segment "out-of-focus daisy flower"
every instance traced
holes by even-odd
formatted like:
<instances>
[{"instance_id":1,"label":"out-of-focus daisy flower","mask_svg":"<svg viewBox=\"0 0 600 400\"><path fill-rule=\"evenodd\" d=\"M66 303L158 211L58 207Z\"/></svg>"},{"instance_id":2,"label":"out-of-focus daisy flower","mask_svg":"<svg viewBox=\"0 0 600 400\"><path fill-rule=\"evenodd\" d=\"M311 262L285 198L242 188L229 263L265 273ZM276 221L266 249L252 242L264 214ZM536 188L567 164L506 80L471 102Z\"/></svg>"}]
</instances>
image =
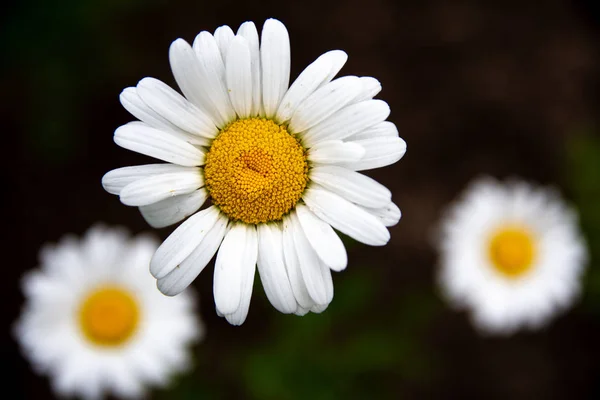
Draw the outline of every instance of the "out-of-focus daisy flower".
<instances>
[{"instance_id":1,"label":"out-of-focus daisy flower","mask_svg":"<svg viewBox=\"0 0 600 400\"><path fill-rule=\"evenodd\" d=\"M41 253L41 267L23 277L23 286L26 302L20 318L15 325L15 336L37 372L49 375L54 389L60 395L96 399L108 394L129 398L142 396L149 386L164 386L173 374L184 370L189 364L189 346L203 335L202 324L196 319L191 292L175 298L166 297L156 290L155 284L148 272L150 260L158 244L154 239L141 236L130 240L122 230L93 227L81 241L74 237L65 237L58 245L45 247Z\"/></svg>"},{"instance_id":2,"label":"out-of-focus daisy flower","mask_svg":"<svg viewBox=\"0 0 600 400\"><path fill-rule=\"evenodd\" d=\"M188 218L159 248L151 263L151 272L158 280L158 288L167 295L177 295L192 282L219 249L214 277L214 295L217 312L233 324L243 324L248 312L256 263L267 296L275 308L284 313L322 312L333 298L331 270L340 271L348 265L346 251L334 228L365 244L379 246L386 244L390 236L386 227L399 222L400 210L391 200L391 191L372 179L357 172L393 164L405 154L406 146L393 123L385 121L391 111L385 101L372 99L382 88L375 78L347 76L332 80L347 60L347 54L338 50L325 53L306 68L289 88L290 68L290 44L287 30L281 22L270 18L264 25L260 42L256 26L251 22L242 23L236 34L226 25L211 33L202 31L191 46L180 38L170 48L171 68L184 97L157 79L146 78L121 93L121 102L125 108L140 120L118 127L113 140L120 146L162 160L168 163L121 168L105 174L102 183L107 192L119 195L123 204L139 207L144 218L154 227L164 227ZM212 206L197 212L208 199Z\"/></svg>"},{"instance_id":3,"label":"out-of-focus daisy flower","mask_svg":"<svg viewBox=\"0 0 600 400\"><path fill-rule=\"evenodd\" d=\"M470 309L474 324L485 333L509 334L520 328L536 329L545 324L556 314L571 305L580 291L581 276L587 260L587 253L583 239L579 231L577 217L574 211L567 206L553 190L536 187L521 181L501 183L488 177L473 181L459 201L450 207L441 225L439 280L444 293L456 307Z\"/></svg>"}]
</instances>

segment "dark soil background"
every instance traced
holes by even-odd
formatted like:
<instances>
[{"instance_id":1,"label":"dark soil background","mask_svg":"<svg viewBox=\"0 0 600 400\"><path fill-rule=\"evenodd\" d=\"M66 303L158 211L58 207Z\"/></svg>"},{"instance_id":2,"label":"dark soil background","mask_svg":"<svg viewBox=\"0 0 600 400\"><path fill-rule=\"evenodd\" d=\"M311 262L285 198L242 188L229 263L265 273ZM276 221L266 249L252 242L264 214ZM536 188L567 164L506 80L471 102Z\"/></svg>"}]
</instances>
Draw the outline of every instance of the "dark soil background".
<instances>
[{"instance_id":1,"label":"dark soil background","mask_svg":"<svg viewBox=\"0 0 600 400\"><path fill-rule=\"evenodd\" d=\"M168 45L179 36L191 42L198 32L227 24L235 30L242 22L252 19L260 27L268 16L285 22L292 41L292 79L324 51L340 48L350 55L342 74L375 76L384 85L379 97L391 104L391 117L409 146L406 156L395 165L368 173L390 188L404 215L386 248L349 244L349 269L334 276L336 295L327 313L302 318L278 314L269 304L257 283L248 320L237 329L216 316L212 298L212 267L208 267L196 281L207 338L195 348L197 369L178 379L171 389L153 392L153 398L268 399L401 398L464 399L543 399L600 398L600 307L586 293L580 303L541 332L521 333L509 338L480 337L465 316L450 309L440 300L434 281L436 258L431 237L443 209L471 179L484 173L501 178L515 176L559 187L565 197L577 203L579 194L600 192L577 186L581 158L573 142L584 136L596 142L598 134L600 17L593 1L370 0L285 2L122 0L26 0L6 6L1 15L2 49L0 110L3 124L3 236L2 320L5 328L1 346L5 391L12 399L52 399L48 379L35 375L8 332L24 301L17 281L24 272L37 265L37 251L44 242L54 242L68 232L80 234L97 221L128 227L134 233L151 230L135 208L126 207L102 189L99 179L112 168L149 162L147 158L117 147L111 139L114 129L133 118L118 104L119 91L148 75L174 85L168 62ZM582 216L583 224L598 233L598 227ZM155 231L164 239L173 229ZM599 196L585 201L597 208ZM592 166L600 152L588 155Z\"/></svg>"}]
</instances>

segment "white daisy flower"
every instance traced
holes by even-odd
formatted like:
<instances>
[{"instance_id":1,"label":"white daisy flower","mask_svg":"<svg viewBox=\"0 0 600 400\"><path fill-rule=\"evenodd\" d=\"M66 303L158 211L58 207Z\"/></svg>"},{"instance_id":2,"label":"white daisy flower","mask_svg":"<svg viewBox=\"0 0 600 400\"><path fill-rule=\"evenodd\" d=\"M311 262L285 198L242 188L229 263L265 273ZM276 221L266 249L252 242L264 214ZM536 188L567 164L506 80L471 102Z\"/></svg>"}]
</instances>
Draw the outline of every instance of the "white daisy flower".
<instances>
[{"instance_id":1,"label":"white daisy flower","mask_svg":"<svg viewBox=\"0 0 600 400\"><path fill-rule=\"evenodd\" d=\"M171 68L184 97L157 79L143 78L135 88L126 88L121 95L122 105L141 121L131 122L116 129L114 140L119 146L168 162L112 170L101 181L108 192L119 195L124 204L138 207L149 225L163 227L188 219L163 242L152 260L150 269L163 293L174 296L186 288L204 268L219 248L214 277L214 295L217 312L233 324L242 324L247 316L256 264L268 298L276 309L284 313L322 312L333 298L331 270L342 271L347 265L346 251L334 228L363 243L376 246L386 245L390 237L387 228L400 220L400 209L392 202L390 190L359 172L392 164L404 155L406 146L393 123L385 121L391 111L385 101L372 99L382 88L375 78L350 76L333 79L347 60L347 54L338 50L325 53L306 68L289 88L290 62L290 44L287 30L281 22L270 18L264 24L260 44L257 29L251 21L242 24L236 34L226 25L211 33L202 31L191 46L180 38L170 48ZM208 199L212 206L197 212Z\"/></svg>"},{"instance_id":2,"label":"white daisy flower","mask_svg":"<svg viewBox=\"0 0 600 400\"><path fill-rule=\"evenodd\" d=\"M37 372L49 375L54 390L61 396L76 396L88 399L97 399L110 394L121 397L134 398L143 396L148 386L164 386L174 373L182 371L189 366L188 346L203 335L203 329L195 314L191 293L175 298L166 297L157 291L153 279L147 272L150 260L158 245L154 239L141 236L130 240L122 230L93 227L80 242L76 237L66 237L58 245L45 247L40 253L41 267L23 277L23 286L26 302L20 318L16 323L14 333L26 356L32 363Z\"/></svg>"},{"instance_id":3,"label":"white daisy flower","mask_svg":"<svg viewBox=\"0 0 600 400\"><path fill-rule=\"evenodd\" d=\"M519 181L501 183L489 178L483 178L473 182L458 202L451 206L441 225L439 282L444 293L456 307L470 309L473 322L483 332L490 333L509 334L520 328L536 329L544 325L556 314L572 304L580 291L582 273L587 262L587 253L584 241L579 231L576 213L566 205L554 191L538 187Z\"/></svg>"}]
</instances>

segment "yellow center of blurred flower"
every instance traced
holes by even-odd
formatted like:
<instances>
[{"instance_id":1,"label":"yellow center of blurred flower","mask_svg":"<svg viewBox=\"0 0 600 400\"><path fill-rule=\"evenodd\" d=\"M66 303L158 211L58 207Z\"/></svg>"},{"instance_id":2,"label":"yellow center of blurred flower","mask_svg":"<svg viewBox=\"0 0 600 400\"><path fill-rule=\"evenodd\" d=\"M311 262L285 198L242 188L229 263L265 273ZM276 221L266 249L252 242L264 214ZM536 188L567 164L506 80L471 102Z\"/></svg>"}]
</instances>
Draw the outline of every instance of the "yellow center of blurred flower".
<instances>
[{"instance_id":1,"label":"yellow center of blurred flower","mask_svg":"<svg viewBox=\"0 0 600 400\"><path fill-rule=\"evenodd\" d=\"M139 320L139 310L137 302L131 294L122 288L110 286L101 288L89 294L82 304L79 313L79 320L81 329L87 339L94 344L102 346L117 346L123 344L129 340L137 328Z\"/></svg>"},{"instance_id":2,"label":"yellow center of blurred flower","mask_svg":"<svg viewBox=\"0 0 600 400\"><path fill-rule=\"evenodd\" d=\"M290 134L286 129L270 120L254 118L235 121L222 130L213 143L206 157L205 174L205 183L213 202L231 219L253 224L279 220L295 206L304 191L308 178L308 166L304 149L295 137Z\"/></svg>"},{"instance_id":3,"label":"yellow center of blurred flower","mask_svg":"<svg viewBox=\"0 0 600 400\"><path fill-rule=\"evenodd\" d=\"M489 246L489 256L493 265L499 272L508 277L513 278L521 276L530 270L533 264L536 249L532 234L527 230L521 227L510 226L499 229L492 237Z\"/></svg>"}]
</instances>

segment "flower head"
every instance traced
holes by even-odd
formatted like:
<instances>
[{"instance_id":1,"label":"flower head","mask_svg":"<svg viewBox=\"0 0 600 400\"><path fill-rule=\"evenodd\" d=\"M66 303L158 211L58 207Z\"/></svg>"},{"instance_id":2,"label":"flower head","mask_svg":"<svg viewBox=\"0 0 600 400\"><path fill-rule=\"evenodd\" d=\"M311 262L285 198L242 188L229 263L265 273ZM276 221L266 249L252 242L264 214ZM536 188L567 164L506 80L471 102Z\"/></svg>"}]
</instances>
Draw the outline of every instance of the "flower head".
<instances>
[{"instance_id":1,"label":"flower head","mask_svg":"<svg viewBox=\"0 0 600 400\"><path fill-rule=\"evenodd\" d=\"M202 327L194 314L191 292L175 298L168 298L159 293L147 271L150 260L157 247L155 240L141 236L130 240L121 230L93 227L81 241L74 237L67 237L55 246L48 246L41 251L41 268L27 274L23 281L26 303L20 318L15 326L15 335L25 354L40 373L48 374L57 393L61 395L95 399L107 394L123 397L141 397L148 386L166 384L173 373L183 371L189 364L188 346L202 335Z\"/></svg>"},{"instance_id":2,"label":"flower head","mask_svg":"<svg viewBox=\"0 0 600 400\"><path fill-rule=\"evenodd\" d=\"M103 184L108 192L119 195L123 204L139 207L144 218L154 227L163 227L185 220L159 248L151 263L151 272L158 280L158 288L167 295L177 295L194 280L218 250L214 280L214 293L217 312L233 324L241 324L247 316L256 264L269 301L281 312L301 314L324 311L333 296L331 270L340 271L348 265L346 251L334 228L363 243L378 246L386 244L390 237L387 228L400 220L400 210L391 200L391 191L372 179L357 172L393 164L405 154L406 146L393 123L385 121L390 111L386 102L372 99L382 88L375 78L350 76L333 79L347 61L347 54L338 50L325 53L308 66L289 87L290 45L287 29L280 21L270 19L265 22L261 39L253 22L242 23L236 34L227 26L220 27L212 34L202 31L191 46L180 38L172 43L170 50L171 69L184 96L154 78L143 78L136 87L123 90L121 101L125 108L140 120L120 127L115 132L115 142L122 147L159 159L168 163L119 168L104 175ZM208 200L211 205L199 211Z\"/></svg>"},{"instance_id":3,"label":"flower head","mask_svg":"<svg viewBox=\"0 0 600 400\"><path fill-rule=\"evenodd\" d=\"M580 289L582 272L587 260L586 248L578 228L576 214L564 204L555 192L518 181L502 183L486 178L473 182L458 202L450 207L440 227L440 260L439 281L445 295L458 307L470 309L475 326L485 332L509 334L520 328L538 328L546 323L557 313L572 304Z\"/></svg>"}]
</instances>

